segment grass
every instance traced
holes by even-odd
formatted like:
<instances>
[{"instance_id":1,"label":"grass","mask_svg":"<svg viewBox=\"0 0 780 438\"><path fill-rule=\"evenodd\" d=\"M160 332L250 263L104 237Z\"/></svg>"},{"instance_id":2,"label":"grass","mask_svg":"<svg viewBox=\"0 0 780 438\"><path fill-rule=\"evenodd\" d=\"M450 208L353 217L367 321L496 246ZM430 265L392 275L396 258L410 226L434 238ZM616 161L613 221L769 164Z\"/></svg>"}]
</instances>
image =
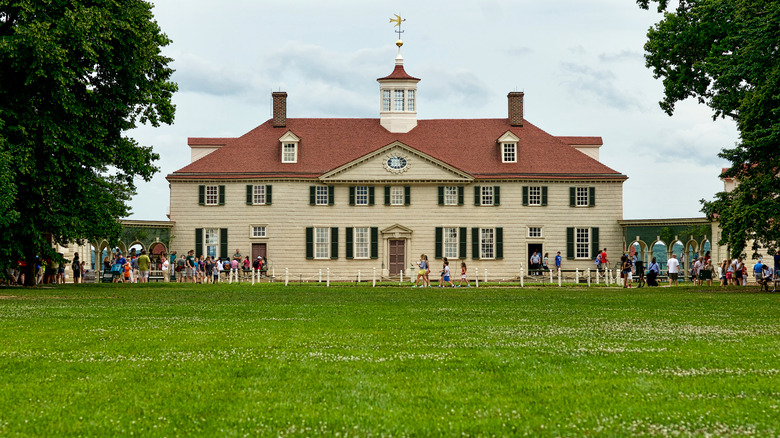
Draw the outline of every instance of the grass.
<instances>
[{"instance_id":1,"label":"grass","mask_svg":"<svg viewBox=\"0 0 780 438\"><path fill-rule=\"evenodd\" d=\"M761 294L752 288L657 288L653 289L528 287L522 288L419 289L387 287L296 285L148 285L71 285L48 289L0 288L0 435L58 436L63 435L233 436L258 435L419 436L423 435L576 436L600 435L693 436L775 436L780 434L780 294Z\"/></svg>"}]
</instances>

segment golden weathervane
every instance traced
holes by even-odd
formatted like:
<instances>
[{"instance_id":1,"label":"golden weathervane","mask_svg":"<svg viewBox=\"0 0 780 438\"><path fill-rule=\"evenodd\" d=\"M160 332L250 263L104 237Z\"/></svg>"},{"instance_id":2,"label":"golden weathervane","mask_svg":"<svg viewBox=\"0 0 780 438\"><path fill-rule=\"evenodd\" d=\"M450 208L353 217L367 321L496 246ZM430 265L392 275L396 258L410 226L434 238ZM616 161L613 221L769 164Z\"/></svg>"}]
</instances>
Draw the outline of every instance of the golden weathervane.
<instances>
[{"instance_id":1,"label":"golden weathervane","mask_svg":"<svg viewBox=\"0 0 780 438\"><path fill-rule=\"evenodd\" d=\"M398 29L394 31L398 34L398 40L395 44L399 47L404 44L403 43L401 39L401 34L405 31L401 30L401 23L406 20L401 18L398 14L394 14L395 18L390 18L389 21L391 23L395 23L394 27L395 27L399 28Z\"/></svg>"}]
</instances>

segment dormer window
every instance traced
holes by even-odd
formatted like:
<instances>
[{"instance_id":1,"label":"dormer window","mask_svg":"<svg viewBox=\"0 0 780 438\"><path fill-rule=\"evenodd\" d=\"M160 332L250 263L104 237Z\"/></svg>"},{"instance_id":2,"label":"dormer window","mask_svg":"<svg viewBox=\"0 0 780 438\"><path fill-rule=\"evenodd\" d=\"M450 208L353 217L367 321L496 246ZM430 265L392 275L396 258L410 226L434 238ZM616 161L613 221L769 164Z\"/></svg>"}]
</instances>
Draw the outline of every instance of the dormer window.
<instances>
[{"instance_id":1,"label":"dormer window","mask_svg":"<svg viewBox=\"0 0 780 438\"><path fill-rule=\"evenodd\" d=\"M518 147L519 137L510 131L507 131L497 140L500 146L501 163L516 163L518 160Z\"/></svg>"},{"instance_id":2,"label":"dormer window","mask_svg":"<svg viewBox=\"0 0 780 438\"><path fill-rule=\"evenodd\" d=\"M298 153L298 147L300 139L290 131L287 131L279 140L281 144L281 163L297 163Z\"/></svg>"}]
</instances>

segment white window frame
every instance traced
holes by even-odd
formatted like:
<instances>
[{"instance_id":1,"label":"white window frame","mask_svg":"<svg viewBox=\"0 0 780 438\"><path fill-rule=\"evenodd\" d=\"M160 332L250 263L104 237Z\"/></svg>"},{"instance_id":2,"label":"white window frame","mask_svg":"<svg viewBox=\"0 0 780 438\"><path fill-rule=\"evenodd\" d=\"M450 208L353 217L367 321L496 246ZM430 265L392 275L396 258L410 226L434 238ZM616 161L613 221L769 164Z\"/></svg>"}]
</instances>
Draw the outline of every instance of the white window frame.
<instances>
[{"instance_id":1,"label":"white window frame","mask_svg":"<svg viewBox=\"0 0 780 438\"><path fill-rule=\"evenodd\" d=\"M443 256L449 259L455 259L459 258L459 227L442 227L442 252Z\"/></svg>"},{"instance_id":2,"label":"white window frame","mask_svg":"<svg viewBox=\"0 0 780 438\"><path fill-rule=\"evenodd\" d=\"M205 205L219 205L219 185L205 185Z\"/></svg>"},{"instance_id":3,"label":"white window frame","mask_svg":"<svg viewBox=\"0 0 780 438\"><path fill-rule=\"evenodd\" d=\"M316 186L315 191L315 205L329 205L329 186Z\"/></svg>"},{"instance_id":4,"label":"white window frame","mask_svg":"<svg viewBox=\"0 0 780 438\"><path fill-rule=\"evenodd\" d=\"M502 163L517 163L517 143L502 143Z\"/></svg>"},{"instance_id":5,"label":"white window frame","mask_svg":"<svg viewBox=\"0 0 780 438\"><path fill-rule=\"evenodd\" d=\"M314 227L314 259L329 259L330 255L331 231L330 227Z\"/></svg>"},{"instance_id":6,"label":"white window frame","mask_svg":"<svg viewBox=\"0 0 780 438\"><path fill-rule=\"evenodd\" d=\"M406 91L407 103L407 111L411 112L415 111L415 90L408 90Z\"/></svg>"},{"instance_id":7,"label":"white window frame","mask_svg":"<svg viewBox=\"0 0 780 438\"><path fill-rule=\"evenodd\" d=\"M267 225L262 224L264 225L250 225L249 230L250 228L249 234L250 238L267 238Z\"/></svg>"},{"instance_id":8,"label":"white window frame","mask_svg":"<svg viewBox=\"0 0 780 438\"><path fill-rule=\"evenodd\" d=\"M543 227L537 227L529 226L528 229L528 235L527 233L528 238L542 238L543 236Z\"/></svg>"},{"instance_id":9,"label":"white window frame","mask_svg":"<svg viewBox=\"0 0 780 438\"><path fill-rule=\"evenodd\" d=\"M495 228L480 228L480 259L484 259L489 260L495 259Z\"/></svg>"},{"instance_id":10,"label":"white window frame","mask_svg":"<svg viewBox=\"0 0 780 438\"><path fill-rule=\"evenodd\" d=\"M580 207L589 207L589 187L575 187L575 206Z\"/></svg>"},{"instance_id":11,"label":"white window frame","mask_svg":"<svg viewBox=\"0 0 780 438\"><path fill-rule=\"evenodd\" d=\"M203 242L204 248L203 254L209 256L213 259L217 257L220 241L219 243L220 233L218 228L211 229L207 228L203 230L204 236Z\"/></svg>"},{"instance_id":12,"label":"white window frame","mask_svg":"<svg viewBox=\"0 0 780 438\"><path fill-rule=\"evenodd\" d=\"M575 228L575 259L590 259L591 233L591 228Z\"/></svg>"},{"instance_id":13,"label":"white window frame","mask_svg":"<svg viewBox=\"0 0 780 438\"><path fill-rule=\"evenodd\" d=\"M253 185L252 192L252 205L266 205L266 185Z\"/></svg>"},{"instance_id":14,"label":"white window frame","mask_svg":"<svg viewBox=\"0 0 780 438\"><path fill-rule=\"evenodd\" d=\"M389 89L383 89L382 92L382 110L387 112L392 110L391 109L391 105L392 101L391 96L391 90Z\"/></svg>"},{"instance_id":15,"label":"white window frame","mask_svg":"<svg viewBox=\"0 0 780 438\"><path fill-rule=\"evenodd\" d=\"M281 163L297 163L297 143L286 142L282 144L282 158Z\"/></svg>"},{"instance_id":16,"label":"white window frame","mask_svg":"<svg viewBox=\"0 0 780 438\"><path fill-rule=\"evenodd\" d=\"M390 205L394 206L405 205L405 188L402 186L391 186L390 191Z\"/></svg>"},{"instance_id":17,"label":"white window frame","mask_svg":"<svg viewBox=\"0 0 780 438\"><path fill-rule=\"evenodd\" d=\"M365 206L369 205L369 186L355 186L355 206Z\"/></svg>"},{"instance_id":18,"label":"white window frame","mask_svg":"<svg viewBox=\"0 0 780 438\"><path fill-rule=\"evenodd\" d=\"M404 111L405 107L405 96L406 94L404 89L394 89L393 92L393 111Z\"/></svg>"},{"instance_id":19,"label":"white window frame","mask_svg":"<svg viewBox=\"0 0 780 438\"><path fill-rule=\"evenodd\" d=\"M494 186L480 186L480 204L483 206L493 206L495 201L494 194Z\"/></svg>"},{"instance_id":20,"label":"white window frame","mask_svg":"<svg viewBox=\"0 0 780 438\"><path fill-rule=\"evenodd\" d=\"M528 186L528 206L542 206L542 186Z\"/></svg>"},{"instance_id":21,"label":"white window frame","mask_svg":"<svg viewBox=\"0 0 780 438\"><path fill-rule=\"evenodd\" d=\"M353 255L355 259L368 259L370 255L370 227L355 227L353 230Z\"/></svg>"},{"instance_id":22,"label":"white window frame","mask_svg":"<svg viewBox=\"0 0 780 438\"><path fill-rule=\"evenodd\" d=\"M444 205L458 205L458 186L444 186Z\"/></svg>"}]
</instances>

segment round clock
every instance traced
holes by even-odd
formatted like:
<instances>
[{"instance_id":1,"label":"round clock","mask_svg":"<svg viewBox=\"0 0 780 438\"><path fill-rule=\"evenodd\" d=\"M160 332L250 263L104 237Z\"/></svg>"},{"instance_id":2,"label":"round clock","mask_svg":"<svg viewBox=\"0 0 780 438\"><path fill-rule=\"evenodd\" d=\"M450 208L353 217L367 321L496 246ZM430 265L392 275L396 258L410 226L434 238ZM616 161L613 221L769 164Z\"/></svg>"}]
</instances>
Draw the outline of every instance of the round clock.
<instances>
[{"instance_id":1,"label":"round clock","mask_svg":"<svg viewBox=\"0 0 780 438\"><path fill-rule=\"evenodd\" d=\"M387 161L387 165L390 169L399 170L404 169L407 165L407 161L405 158L397 156L392 156L394 157L390 157Z\"/></svg>"}]
</instances>

